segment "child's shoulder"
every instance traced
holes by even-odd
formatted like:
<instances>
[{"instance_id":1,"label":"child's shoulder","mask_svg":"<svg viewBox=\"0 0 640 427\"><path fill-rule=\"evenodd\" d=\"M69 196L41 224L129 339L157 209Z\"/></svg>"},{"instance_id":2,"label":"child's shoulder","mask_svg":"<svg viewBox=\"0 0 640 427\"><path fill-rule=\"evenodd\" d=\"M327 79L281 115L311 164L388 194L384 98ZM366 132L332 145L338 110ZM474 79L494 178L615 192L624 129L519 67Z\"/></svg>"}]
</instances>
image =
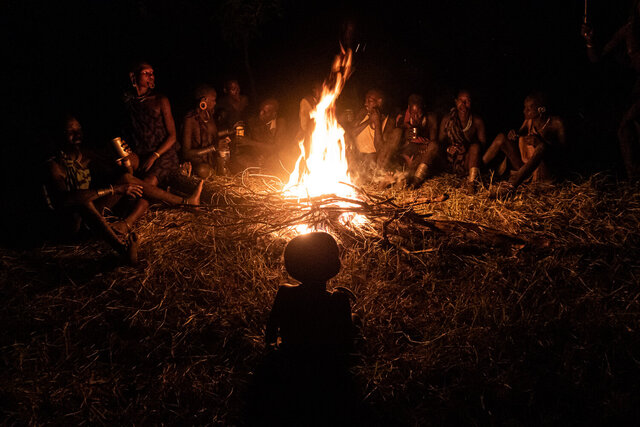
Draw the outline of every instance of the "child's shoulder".
<instances>
[{"instance_id":1,"label":"child's shoulder","mask_svg":"<svg viewBox=\"0 0 640 427\"><path fill-rule=\"evenodd\" d=\"M280 297L294 294L299 289L299 285L297 285L286 283L284 283L279 286L277 293L277 296L281 296Z\"/></svg>"},{"instance_id":2,"label":"child's shoulder","mask_svg":"<svg viewBox=\"0 0 640 427\"><path fill-rule=\"evenodd\" d=\"M329 293L329 297L332 302L332 305L348 308L350 308L352 301L355 301L356 299L355 295L349 289L342 287L337 287Z\"/></svg>"},{"instance_id":3,"label":"child's shoulder","mask_svg":"<svg viewBox=\"0 0 640 427\"><path fill-rule=\"evenodd\" d=\"M334 288L334 290L330 293L336 298L351 300L355 301L357 299L355 294L349 289L345 287L341 286L338 286Z\"/></svg>"}]
</instances>

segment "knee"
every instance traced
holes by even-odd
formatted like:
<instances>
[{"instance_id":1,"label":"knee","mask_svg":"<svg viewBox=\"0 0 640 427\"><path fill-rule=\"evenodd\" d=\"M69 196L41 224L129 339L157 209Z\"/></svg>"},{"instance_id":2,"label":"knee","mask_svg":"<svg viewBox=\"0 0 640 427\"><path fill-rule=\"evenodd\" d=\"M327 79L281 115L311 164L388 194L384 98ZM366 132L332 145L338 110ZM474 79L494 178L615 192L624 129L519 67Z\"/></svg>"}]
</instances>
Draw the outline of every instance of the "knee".
<instances>
[{"instance_id":1,"label":"knee","mask_svg":"<svg viewBox=\"0 0 640 427\"><path fill-rule=\"evenodd\" d=\"M499 148L501 148L504 146L506 139L507 139L505 134L503 133L501 133L497 135L493 143L495 145Z\"/></svg>"},{"instance_id":2,"label":"knee","mask_svg":"<svg viewBox=\"0 0 640 427\"><path fill-rule=\"evenodd\" d=\"M213 168L209 165L205 163L200 163L195 166L194 171L199 178L205 179L212 175L213 175Z\"/></svg>"},{"instance_id":3,"label":"knee","mask_svg":"<svg viewBox=\"0 0 640 427\"><path fill-rule=\"evenodd\" d=\"M156 176L154 175L148 175L142 180L146 183L153 186L157 186L158 182L158 180Z\"/></svg>"}]
</instances>

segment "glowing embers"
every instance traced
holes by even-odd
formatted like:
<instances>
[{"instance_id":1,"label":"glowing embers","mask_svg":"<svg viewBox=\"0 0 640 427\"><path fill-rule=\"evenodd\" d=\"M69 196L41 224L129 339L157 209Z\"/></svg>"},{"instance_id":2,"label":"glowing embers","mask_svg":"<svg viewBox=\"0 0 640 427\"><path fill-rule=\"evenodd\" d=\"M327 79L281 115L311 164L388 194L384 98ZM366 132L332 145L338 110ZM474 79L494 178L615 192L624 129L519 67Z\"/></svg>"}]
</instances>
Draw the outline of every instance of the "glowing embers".
<instances>
[{"instance_id":1,"label":"glowing embers","mask_svg":"<svg viewBox=\"0 0 640 427\"><path fill-rule=\"evenodd\" d=\"M286 197L294 197L301 201L308 200L310 209L315 202L323 196L336 196L330 204L342 208L358 207L358 204L350 203L348 199L359 199L349 177L344 133L344 129L337 122L335 111L335 103L343 88L350 71L352 53L348 51L337 57L332 69L332 73L329 79L323 83L322 94L318 103L311 113L311 118L315 121L315 126L309 140L305 145L305 141L299 141L301 153L287 184L284 189ZM339 221L344 225L359 226L367 222L366 217L350 212L340 214ZM315 228L304 225L300 225L295 229L300 233L315 231Z\"/></svg>"}]
</instances>

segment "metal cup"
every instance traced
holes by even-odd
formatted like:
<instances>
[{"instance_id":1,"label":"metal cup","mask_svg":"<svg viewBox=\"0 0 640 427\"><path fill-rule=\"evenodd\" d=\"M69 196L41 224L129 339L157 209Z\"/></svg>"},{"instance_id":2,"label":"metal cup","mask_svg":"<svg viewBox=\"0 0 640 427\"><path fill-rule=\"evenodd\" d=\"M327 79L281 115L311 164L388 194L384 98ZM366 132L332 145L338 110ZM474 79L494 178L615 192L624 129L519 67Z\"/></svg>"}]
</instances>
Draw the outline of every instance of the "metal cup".
<instances>
[{"instance_id":1,"label":"metal cup","mask_svg":"<svg viewBox=\"0 0 640 427\"><path fill-rule=\"evenodd\" d=\"M409 128L409 138L411 141L415 141L417 139L418 135L418 131L417 127L411 127L413 128Z\"/></svg>"},{"instance_id":2,"label":"metal cup","mask_svg":"<svg viewBox=\"0 0 640 427\"><path fill-rule=\"evenodd\" d=\"M112 144L115 149L117 154L120 158L125 157L129 155L126 148L124 147L127 147L125 142L122 138L118 137L111 139Z\"/></svg>"}]
</instances>

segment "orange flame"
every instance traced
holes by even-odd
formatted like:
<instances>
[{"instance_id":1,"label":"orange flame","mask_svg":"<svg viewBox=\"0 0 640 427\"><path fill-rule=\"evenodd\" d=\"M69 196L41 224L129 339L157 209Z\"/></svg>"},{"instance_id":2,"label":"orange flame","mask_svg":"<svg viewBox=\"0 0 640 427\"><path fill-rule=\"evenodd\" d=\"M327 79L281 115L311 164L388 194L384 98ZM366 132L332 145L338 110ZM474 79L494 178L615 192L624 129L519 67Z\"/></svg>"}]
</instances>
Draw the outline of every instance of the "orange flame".
<instances>
[{"instance_id":1,"label":"orange flame","mask_svg":"<svg viewBox=\"0 0 640 427\"><path fill-rule=\"evenodd\" d=\"M342 90L351 70L352 52L343 50L333 63L331 76L323 84L322 94L318 103L311 113L311 117L315 122L315 126L311 135L311 141L307 144L309 152L305 151L304 140L299 142L301 153L294 169L284 190L286 196L306 199L326 195L334 195L347 198L359 198L351 184L351 179L349 175L344 134L344 129L337 123L335 111L335 103ZM347 214L340 218L344 222L348 221L354 224L364 221L364 217ZM298 227L299 232L311 231L304 227ZM350 206L348 202L341 206Z\"/></svg>"},{"instance_id":2,"label":"orange flame","mask_svg":"<svg viewBox=\"0 0 640 427\"><path fill-rule=\"evenodd\" d=\"M309 146L309 153L306 154L304 141L299 141L301 154L285 188L286 195L301 199L331 194L346 196L353 196L353 189L344 183L351 183L348 170L344 137L344 130L337 122L335 112L335 103L343 88L350 71L351 61L351 51L337 57L334 63L331 78L323 83L322 94L318 103L310 114L315 123Z\"/></svg>"}]
</instances>

